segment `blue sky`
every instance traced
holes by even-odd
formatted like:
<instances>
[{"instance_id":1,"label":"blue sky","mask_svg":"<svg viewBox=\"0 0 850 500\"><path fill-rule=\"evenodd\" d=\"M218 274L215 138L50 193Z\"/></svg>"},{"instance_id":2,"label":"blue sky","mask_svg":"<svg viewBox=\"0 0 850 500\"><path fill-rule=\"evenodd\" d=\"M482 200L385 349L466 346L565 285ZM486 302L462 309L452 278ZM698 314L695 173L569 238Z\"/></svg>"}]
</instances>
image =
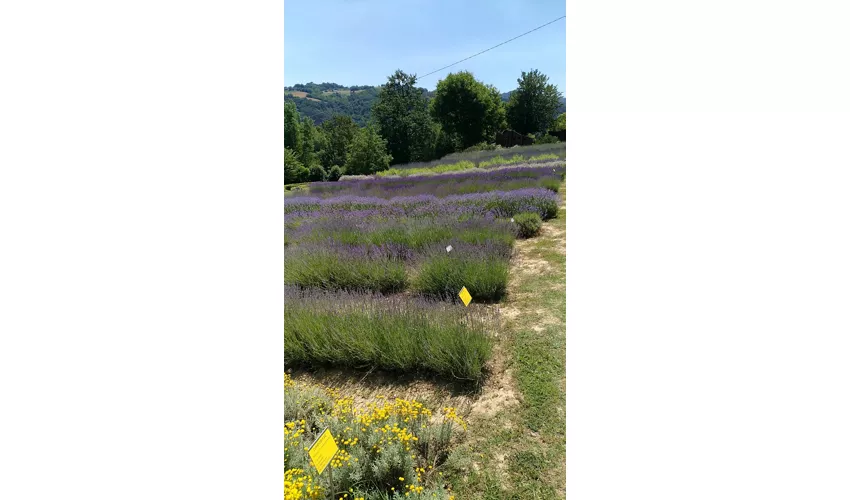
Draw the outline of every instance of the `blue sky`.
<instances>
[{"instance_id":1,"label":"blue sky","mask_svg":"<svg viewBox=\"0 0 850 500\"><path fill-rule=\"evenodd\" d=\"M565 14L565 1L534 1L500 0L478 1L368 0L340 0L313 2L289 0L284 4L284 58L285 84L333 82L344 85L381 85L396 69L423 75L528 31ZM478 80L494 85L502 92L515 89L521 71L540 69L563 93L565 80L565 18L521 38L420 80L418 85L433 90L439 79L451 72L470 70Z\"/></svg>"}]
</instances>

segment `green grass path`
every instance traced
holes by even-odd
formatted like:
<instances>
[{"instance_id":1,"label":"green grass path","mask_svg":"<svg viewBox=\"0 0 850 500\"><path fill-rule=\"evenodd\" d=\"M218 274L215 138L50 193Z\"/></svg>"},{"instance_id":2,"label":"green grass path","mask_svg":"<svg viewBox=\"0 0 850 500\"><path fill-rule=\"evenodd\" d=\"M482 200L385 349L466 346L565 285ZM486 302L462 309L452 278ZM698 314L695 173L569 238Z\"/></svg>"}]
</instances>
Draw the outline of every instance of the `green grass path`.
<instances>
[{"instance_id":1,"label":"green grass path","mask_svg":"<svg viewBox=\"0 0 850 500\"><path fill-rule=\"evenodd\" d=\"M519 406L507 407L484 419L478 419L470 426L468 439L455 450L446 465L447 477L453 485L459 499L548 499L565 497L565 326L566 304L565 275L565 209L562 205L557 217L545 223L541 234L535 238L517 242L516 252L511 264L509 294L502 307L506 317L505 327L507 334L500 342L520 402ZM559 192L565 197L564 184Z\"/></svg>"}]
</instances>

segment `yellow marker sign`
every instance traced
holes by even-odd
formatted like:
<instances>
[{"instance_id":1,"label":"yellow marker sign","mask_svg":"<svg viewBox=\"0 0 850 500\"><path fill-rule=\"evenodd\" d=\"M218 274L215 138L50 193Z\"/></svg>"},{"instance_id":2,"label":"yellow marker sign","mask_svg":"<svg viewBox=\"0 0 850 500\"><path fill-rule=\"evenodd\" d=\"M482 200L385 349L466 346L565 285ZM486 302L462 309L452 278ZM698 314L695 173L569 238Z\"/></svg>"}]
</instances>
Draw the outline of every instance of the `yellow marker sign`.
<instances>
[{"instance_id":1,"label":"yellow marker sign","mask_svg":"<svg viewBox=\"0 0 850 500\"><path fill-rule=\"evenodd\" d=\"M316 440L310 448L308 453L319 474L323 472L331 460L338 450L338 447L333 437L327 428Z\"/></svg>"},{"instance_id":2,"label":"yellow marker sign","mask_svg":"<svg viewBox=\"0 0 850 500\"><path fill-rule=\"evenodd\" d=\"M460 298L463 302L466 307L471 302L472 298L465 286L464 286L458 294Z\"/></svg>"}]
</instances>

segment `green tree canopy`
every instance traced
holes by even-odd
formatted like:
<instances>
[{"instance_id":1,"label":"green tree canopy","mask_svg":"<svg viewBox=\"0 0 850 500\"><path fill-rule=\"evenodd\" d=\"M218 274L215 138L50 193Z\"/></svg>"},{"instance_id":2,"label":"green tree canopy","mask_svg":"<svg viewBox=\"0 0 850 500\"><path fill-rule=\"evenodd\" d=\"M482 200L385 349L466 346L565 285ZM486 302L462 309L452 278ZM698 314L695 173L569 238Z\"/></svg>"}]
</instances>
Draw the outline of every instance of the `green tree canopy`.
<instances>
[{"instance_id":1,"label":"green tree canopy","mask_svg":"<svg viewBox=\"0 0 850 500\"><path fill-rule=\"evenodd\" d=\"M447 134L457 136L460 140L462 149L484 141L493 141L497 131L505 126L505 111L503 107L500 94L496 88L477 81L470 72L451 73L444 79L438 82L434 97L431 102L431 114Z\"/></svg>"},{"instance_id":2,"label":"green tree canopy","mask_svg":"<svg viewBox=\"0 0 850 500\"><path fill-rule=\"evenodd\" d=\"M426 161L431 159L434 140L432 122L428 108L427 99L422 90L415 87L416 77L397 70L382 88L372 108L372 115L380 134L387 142L387 148L395 163L406 163L414 161Z\"/></svg>"},{"instance_id":3,"label":"green tree canopy","mask_svg":"<svg viewBox=\"0 0 850 500\"><path fill-rule=\"evenodd\" d=\"M515 131L524 134L543 132L549 129L552 125L558 108L561 95L555 86L547 83L549 78L535 69L527 73L523 71L518 81L518 89L511 94L507 107L506 113L509 126Z\"/></svg>"},{"instance_id":4,"label":"green tree canopy","mask_svg":"<svg viewBox=\"0 0 850 500\"><path fill-rule=\"evenodd\" d=\"M299 114L294 103L290 102L285 102L284 111L285 122L284 123L284 141L285 148L289 148L294 152L301 152L300 125L300 119Z\"/></svg>"},{"instance_id":5,"label":"green tree canopy","mask_svg":"<svg viewBox=\"0 0 850 500\"><path fill-rule=\"evenodd\" d=\"M380 136L374 126L371 125L359 130L349 148L347 160L345 166L345 172L349 175L365 175L388 169L392 160L392 156L386 152L387 141Z\"/></svg>"},{"instance_id":6,"label":"green tree canopy","mask_svg":"<svg viewBox=\"0 0 850 500\"><path fill-rule=\"evenodd\" d=\"M553 130L557 131L566 129L565 117L565 113L561 113L556 119L552 129Z\"/></svg>"},{"instance_id":7,"label":"green tree canopy","mask_svg":"<svg viewBox=\"0 0 850 500\"><path fill-rule=\"evenodd\" d=\"M343 165L347 158L348 149L358 131L358 127L350 116L336 115L322 124L322 128L327 139L327 143L322 156L321 161L324 166Z\"/></svg>"},{"instance_id":8,"label":"green tree canopy","mask_svg":"<svg viewBox=\"0 0 850 500\"><path fill-rule=\"evenodd\" d=\"M296 152L289 148L284 148L284 184L289 184L298 183L306 181L310 171L301 163Z\"/></svg>"}]
</instances>

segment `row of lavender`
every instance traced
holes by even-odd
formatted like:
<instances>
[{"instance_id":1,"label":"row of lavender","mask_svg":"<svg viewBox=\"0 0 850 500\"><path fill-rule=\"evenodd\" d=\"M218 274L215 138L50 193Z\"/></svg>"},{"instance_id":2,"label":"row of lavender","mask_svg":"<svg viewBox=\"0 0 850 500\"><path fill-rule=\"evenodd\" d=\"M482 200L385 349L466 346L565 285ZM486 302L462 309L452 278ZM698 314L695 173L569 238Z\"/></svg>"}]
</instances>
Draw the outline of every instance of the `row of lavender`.
<instances>
[{"instance_id":1,"label":"row of lavender","mask_svg":"<svg viewBox=\"0 0 850 500\"><path fill-rule=\"evenodd\" d=\"M311 184L309 194L294 192L292 197L305 196L325 198L347 195L387 198L425 194L441 197L452 195L497 191L508 191L532 187L544 187L556 192L565 173L565 163L561 161L550 161L536 164L529 163L493 169L474 169L436 175L420 175L404 177L369 177L342 180L335 182L320 182Z\"/></svg>"}]
</instances>

